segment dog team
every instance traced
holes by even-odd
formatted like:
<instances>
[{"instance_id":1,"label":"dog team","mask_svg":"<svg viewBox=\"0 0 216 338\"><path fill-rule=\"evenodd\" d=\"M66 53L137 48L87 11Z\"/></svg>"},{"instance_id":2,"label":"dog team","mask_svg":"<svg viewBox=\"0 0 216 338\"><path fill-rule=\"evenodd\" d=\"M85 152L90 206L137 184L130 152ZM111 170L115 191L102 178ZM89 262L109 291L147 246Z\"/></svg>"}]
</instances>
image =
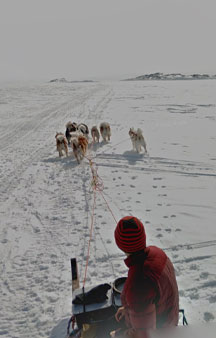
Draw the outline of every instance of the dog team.
<instances>
[{"instance_id":1,"label":"dog team","mask_svg":"<svg viewBox=\"0 0 216 338\"><path fill-rule=\"evenodd\" d=\"M64 134L60 132L56 132L55 139L56 137L56 146L59 153L59 157L64 155L68 156L68 147L71 147L74 155L78 163L79 163L85 155L88 147L89 141L89 129L87 125L83 123L78 124L74 122L69 121L66 125L66 130ZM100 137L101 136L104 142L110 141L111 133L111 129L109 123L104 122L99 125L99 131L96 125L91 128L92 143L99 143Z\"/></svg>"},{"instance_id":2,"label":"dog team","mask_svg":"<svg viewBox=\"0 0 216 338\"><path fill-rule=\"evenodd\" d=\"M86 154L88 148L89 140L89 129L87 125L83 123L78 124L74 122L69 121L66 125L66 129L65 134L60 132L56 132L55 139L56 137L56 146L59 153L59 157L61 157L65 154L68 157L68 147L71 147L74 155L78 163L81 161ZM104 122L99 125L99 131L96 125L91 128L91 135L93 144L95 143L99 143L101 135L103 141L106 142L110 141L111 133L111 129L109 123ZM147 153L147 149L146 142L143 135L142 131L139 127L136 131L134 128L130 128L129 133L133 148L133 150L139 153L142 151L142 147L144 148L144 152Z\"/></svg>"}]
</instances>

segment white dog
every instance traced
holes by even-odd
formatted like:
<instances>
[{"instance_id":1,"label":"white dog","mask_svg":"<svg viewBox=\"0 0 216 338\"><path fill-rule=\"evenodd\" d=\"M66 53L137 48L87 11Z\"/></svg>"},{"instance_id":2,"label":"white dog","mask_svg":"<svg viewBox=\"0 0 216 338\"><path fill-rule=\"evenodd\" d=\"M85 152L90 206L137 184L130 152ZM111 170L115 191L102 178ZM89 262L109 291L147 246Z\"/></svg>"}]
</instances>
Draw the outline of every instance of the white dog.
<instances>
[{"instance_id":1,"label":"white dog","mask_svg":"<svg viewBox=\"0 0 216 338\"><path fill-rule=\"evenodd\" d=\"M97 142L99 143L100 136L99 131L97 127L98 126L93 126L91 129L91 135L93 139L93 143Z\"/></svg>"},{"instance_id":2,"label":"white dog","mask_svg":"<svg viewBox=\"0 0 216 338\"><path fill-rule=\"evenodd\" d=\"M56 132L56 137L55 135L56 140L56 144L57 150L59 153L59 157L63 156L63 151L64 151L66 156L68 156L68 149L67 140L63 133Z\"/></svg>"},{"instance_id":3,"label":"white dog","mask_svg":"<svg viewBox=\"0 0 216 338\"><path fill-rule=\"evenodd\" d=\"M104 122L100 124L100 132L103 139L103 141L107 142L107 140L110 141L111 131L111 129L109 123L105 122Z\"/></svg>"},{"instance_id":4,"label":"white dog","mask_svg":"<svg viewBox=\"0 0 216 338\"><path fill-rule=\"evenodd\" d=\"M129 133L129 135L131 139L133 147L133 150L138 151L136 152L140 153L142 149L141 148L143 147L145 151L146 154L147 152L147 147L146 142L143 135L142 131L139 127L136 132L134 129L135 128L130 128Z\"/></svg>"}]
</instances>

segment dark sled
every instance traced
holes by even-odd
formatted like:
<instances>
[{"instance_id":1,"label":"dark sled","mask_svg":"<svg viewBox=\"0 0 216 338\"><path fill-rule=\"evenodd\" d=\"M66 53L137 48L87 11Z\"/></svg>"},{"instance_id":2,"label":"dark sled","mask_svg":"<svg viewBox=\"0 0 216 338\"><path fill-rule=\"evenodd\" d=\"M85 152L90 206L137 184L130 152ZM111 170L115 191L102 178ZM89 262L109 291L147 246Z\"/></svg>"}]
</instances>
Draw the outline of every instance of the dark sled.
<instances>
[{"instance_id":1,"label":"dark sled","mask_svg":"<svg viewBox=\"0 0 216 338\"><path fill-rule=\"evenodd\" d=\"M110 283L100 284L94 287L83 288L79 288L79 280L76 259L71 259L72 283L72 293L73 297L72 304L72 316L68 323L67 334L68 332L68 337L80 338L81 336L86 338L90 337L101 338L106 338L110 337L110 332L119 329L125 329L124 323L118 323L115 318L118 308L122 306L121 301L121 292L127 277L121 277ZM184 312L181 308L182 324L184 325L188 325ZM82 332L86 330L86 333Z\"/></svg>"},{"instance_id":2,"label":"dark sled","mask_svg":"<svg viewBox=\"0 0 216 338\"><path fill-rule=\"evenodd\" d=\"M100 284L93 287L79 288L79 280L76 259L71 259L72 285L72 316L68 323L67 334L68 332L68 337L80 337L83 329L93 327L96 332L95 337L105 338L110 336L110 331L118 329L120 324L116 322L115 315L117 310L121 305L121 301L120 297L122 289L126 279L126 277L122 277L117 279L111 283ZM87 332L84 336L88 337Z\"/></svg>"}]
</instances>

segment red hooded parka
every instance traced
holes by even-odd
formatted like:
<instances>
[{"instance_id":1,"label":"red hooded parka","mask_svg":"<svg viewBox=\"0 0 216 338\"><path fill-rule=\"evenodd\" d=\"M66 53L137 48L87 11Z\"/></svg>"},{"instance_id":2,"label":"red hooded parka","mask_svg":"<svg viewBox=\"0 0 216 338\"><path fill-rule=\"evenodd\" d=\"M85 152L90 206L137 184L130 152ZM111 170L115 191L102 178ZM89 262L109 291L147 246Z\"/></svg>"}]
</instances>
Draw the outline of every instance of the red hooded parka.
<instances>
[{"instance_id":1,"label":"red hooded parka","mask_svg":"<svg viewBox=\"0 0 216 338\"><path fill-rule=\"evenodd\" d=\"M164 251L154 246L149 246L139 252L129 255L125 262L129 269L127 278L121 297L122 304L125 308L126 313L125 314L127 325L132 328L137 332L136 337L141 338L146 338L148 329L154 329L165 328L178 325L179 305L179 297L177 284L173 265L167 256Z\"/></svg>"}]
</instances>

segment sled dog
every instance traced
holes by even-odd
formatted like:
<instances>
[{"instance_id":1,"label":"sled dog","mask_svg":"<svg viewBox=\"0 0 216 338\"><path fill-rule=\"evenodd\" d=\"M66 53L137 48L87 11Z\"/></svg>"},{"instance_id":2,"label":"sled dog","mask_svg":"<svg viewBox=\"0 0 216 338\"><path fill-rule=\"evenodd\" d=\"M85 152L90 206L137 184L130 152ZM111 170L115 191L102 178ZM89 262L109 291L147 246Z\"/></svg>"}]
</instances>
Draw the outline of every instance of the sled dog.
<instances>
[{"instance_id":1,"label":"sled dog","mask_svg":"<svg viewBox=\"0 0 216 338\"><path fill-rule=\"evenodd\" d=\"M93 143L98 142L99 144L100 135L99 131L97 127L98 126L93 126L91 129L91 134L93 141Z\"/></svg>"},{"instance_id":2,"label":"sled dog","mask_svg":"<svg viewBox=\"0 0 216 338\"><path fill-rule=\"evenodd\" d=\"M71 137L70 133L73 132L77 131L77 123L69 121L66 125L66 130L65 135L67 139L68 143L69 146L70 142Z\"/></svg>"},{"instance_id":3,"label":"sled dog","mask_svg":"<svg viewBox=\"0 0 216 338\"><path fill-rule=\"evenodd\" d=\"M103 141L108 142L106 141L110 141L111 131L109 123L105 122L104 122L100 124L100 133L103 139Z\"/></svg>"},{"instance_id":4,"label":"sled dog","mask_svg":"<svg viewBox=\"0 0 216 338\"><path fill-rule=\"evenodd\" d=\"M79 125L78 123L77 130L80 132L87 138L89 133L89 130L87 125L83 123L80 123Z\"/></svg>"},{"instance_id":5,"label":"sled dog","mask_svg":"<svg viewBox=\"0 0 216 338\"><path fill-rule=\"evenodd\" d=\"M87 151L88 145L88 141L86 137L81 134L77 133L71 133L71 137L70 144L72 148L74 156L79 164L81 160L82 160L85 155Z\"/></svg>"},{"instance_id":6,"label":"sled dog","mask_svg":"<svg viewBox=\"0 0 216 338\"><path fill-rule=\"evenodd\" d=\"M56 140L56 144L57 150L59 153L59 157L63 156L63 150L66 156L68 156L68 146L66 138L63 133L57 132L56 133L56 137L55 135Z\"/></svg>"},{"instance_id":7,"label":"sled dog","mask_svg":"<svg viewBox=\"0 0 216 338\"><path fill-rule=\"evenodd\" d=\"M129 136L130 136L132 142L133 150L138 152L139 154L141 151L143 146L145 153L147 153L147 147L146 142L143 135L142 131L139 127L136 132L134 128L130 128L129 132Z\"/></svg>"}]
</instances>

